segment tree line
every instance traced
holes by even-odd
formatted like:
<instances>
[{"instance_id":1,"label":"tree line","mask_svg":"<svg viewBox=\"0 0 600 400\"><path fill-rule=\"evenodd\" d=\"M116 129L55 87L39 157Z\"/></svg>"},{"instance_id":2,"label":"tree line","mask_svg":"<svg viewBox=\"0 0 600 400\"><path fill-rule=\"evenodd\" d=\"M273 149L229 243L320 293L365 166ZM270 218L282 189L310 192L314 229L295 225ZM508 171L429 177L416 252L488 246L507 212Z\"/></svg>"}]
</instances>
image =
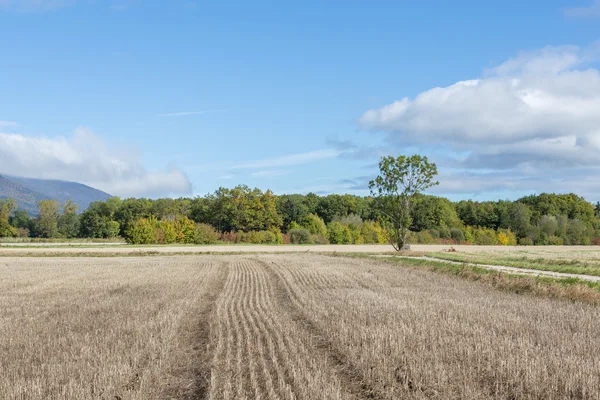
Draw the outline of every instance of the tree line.
<instances>
[{"instance_id":1,"label":"tree line","mask_svg":"<svg viewBox=\"0 0 600 400\"><path fill-rule=\"evenodd\" d=\"M93 203L79 214L76 203L69 201L61 205L56 200L43 200L39 202L37 215L31 217L26 211L17 209L15 200L0 199L0 237L63 238L113 238L122 237L133 243L212 243L219 241L257 243L383 243L389 242L389 230L384 228L381 204L390 197L343 195L290 194L277 196L272 192L242 185L232 188L222 188L203 197L174 199L114 198ZM407 243L539 244L600 244L600 203L593 205L575 194L543 194L527 196L514 201L480 201L467 200L452 202L445 198L416 193L408 220Z\"/></svg>"}]
</instances>

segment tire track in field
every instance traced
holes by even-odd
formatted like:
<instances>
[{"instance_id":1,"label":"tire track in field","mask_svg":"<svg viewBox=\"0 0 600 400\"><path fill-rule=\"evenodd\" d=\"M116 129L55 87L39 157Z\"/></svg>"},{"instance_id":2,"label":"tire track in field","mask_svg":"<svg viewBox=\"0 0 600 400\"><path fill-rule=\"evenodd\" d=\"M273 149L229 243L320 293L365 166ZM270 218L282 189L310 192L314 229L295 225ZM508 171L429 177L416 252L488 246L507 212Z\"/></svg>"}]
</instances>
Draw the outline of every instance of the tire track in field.
<instances>
[{"instance_id":1,"label":"tire track in field","mask_svg":"<svg viewBox=\"0 0 600 400\"><path fill-rule=\"evenodd\" d=\"M216 264L205 264L201 267L203 271L206 270L215 275L204 280L198 289L203 291L201 296L200 307L197 312L189 317L190 321L195 321L194 326L188 327L192 331L193 339L192 355L185 355L194 359L194 366L193 370L186 373L191 375L191 381L185 387L167 391L163 394L165 398L176 398L188 400L199 400L207 398L211 377L211 362L212 352L210 348L211 331L213 328L210 323L211 317L215 310L216 301L223 289L229 272L227 264L218 263ZM216 272L211 272L216 269Z\"/></svg>"},{"instance_id":2,"label":"tire track in field","mask_svg":"<svg viewBox=\"0 0 600 400\"><path fill-rule=\"evenodd\" d=\"M318 349L309 347L310 338L305 331L298 332L297 326L280 306L276 292L274 277L263 264L253 261L246 260L233 263L222 294L217 301L215 316L215 328L212 337L216 344L213 361L211 385L209 395L210 399L334 399L339 400L349 398L341 394L339 380L332 374Z\"/></svg>"},{"instance_id":3,"label":"tire track in field","mask_svg":"<svg viewBox=\"0 0 600 400\"><path fill-rule=\"evenodd\" d=\"M285 269L305 285L319 284L319 289L348 287L348 281L342 277L334 277L328 278L305 274L293 269L289 269L275 262L270 265L265 264L276 287L277 301L286 311L298 326L307 331L314 340L315 351L326 355L330 369L336 373L340 380L344 390L348 396L344 398L365 399L384 399L377 392L363 377L360 371L353 366L345 354L338 350L334 344L326 336L317 324L305 310L302 301L290 283L281 272Z\"/></svg>"}]
</instances>

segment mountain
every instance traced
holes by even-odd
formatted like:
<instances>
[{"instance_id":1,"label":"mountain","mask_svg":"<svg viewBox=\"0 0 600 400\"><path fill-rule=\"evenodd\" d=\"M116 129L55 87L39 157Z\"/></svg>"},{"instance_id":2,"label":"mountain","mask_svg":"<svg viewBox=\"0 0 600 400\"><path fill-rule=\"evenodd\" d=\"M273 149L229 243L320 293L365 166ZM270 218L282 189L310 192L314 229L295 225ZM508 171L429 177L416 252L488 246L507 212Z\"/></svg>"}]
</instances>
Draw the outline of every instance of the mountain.
<instances>
[{"instance_id":1,"label":"mountain","mask_svg":"<svg viewBox=\"0 0 600 400\"><path fill-rule=\"evenodd\" d=\"M16 177L4 175L0 175L0 199L5 198L11 198L16 200L19 208L27 211L32 215L37 213L37 203L41 200L54 199L63 204L66 200L70 199L77 203L80 211L85 210L91 202L108 199L113 196L106 193L88 186L79 183L56 180L46 180Z\"/></svg>"}]
</instances>

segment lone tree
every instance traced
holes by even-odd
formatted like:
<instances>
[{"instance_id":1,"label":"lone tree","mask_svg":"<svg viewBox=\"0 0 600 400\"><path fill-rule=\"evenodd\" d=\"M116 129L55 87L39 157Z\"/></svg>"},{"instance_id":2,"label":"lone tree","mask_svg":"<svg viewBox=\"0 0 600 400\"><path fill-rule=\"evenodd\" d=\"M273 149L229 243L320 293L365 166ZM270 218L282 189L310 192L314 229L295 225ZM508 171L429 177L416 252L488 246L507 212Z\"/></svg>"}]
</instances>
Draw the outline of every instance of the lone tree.
<instances>
[{"instance_id":1,"label":"lone tree","mask_svg":"<svg viewBox=\"0 0 600 400\"><path fill-rule=\"evenodd\" d=\"M401 155L396 158L392 156L383 157L379 163L380 175L369 183L370 192L377 200L378 209L384 217L383 222L391 235L391 242L397 252L406 248L406 242L412 221L411 215L415 202L416 195L429 188L440 183L433 180L437 173L436 163L430 163L427 158L419 155L413 155L409 157Z\"/></svg>"}]
</instances>

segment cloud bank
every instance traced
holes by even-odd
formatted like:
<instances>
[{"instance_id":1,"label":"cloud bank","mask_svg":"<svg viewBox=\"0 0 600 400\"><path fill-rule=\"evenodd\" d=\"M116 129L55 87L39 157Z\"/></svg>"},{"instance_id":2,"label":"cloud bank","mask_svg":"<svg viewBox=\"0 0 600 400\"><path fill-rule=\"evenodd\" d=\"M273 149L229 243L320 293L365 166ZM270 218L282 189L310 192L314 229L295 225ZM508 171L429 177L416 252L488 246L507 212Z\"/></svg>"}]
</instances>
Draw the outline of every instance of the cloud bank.
<instances>
[{"instance_id":1,"label":"cloud bank","mask_svg":"<svg viewBox=\"0 0 600 400\"><path fill-rule=\"evenodd\" d=\"M460 174L464 179L482 182L486 188L494 181L499 188L513 188L514 176L525 176L529 178L526 184L529 189L548 188L549 179L569 181L585 178L583 189L596 190L600 185L591 188L587 179L591 174L597 175L600 169L600 72L594 66L598 59L600 47L596 44L585 48L573 46L551 47L521 54L482 74L481 78L457 82L449 86L433 88L423 92L411 99L406 97L385 106L365 112L359 119L359 126L365 130L386 133L386 141L397 149L412 146L431 152L445 152L452 160L444 166L469 172ZM495 171L511 171L501 177L496 176L490 181L483 174ZM461 189L457 186L448 188L454 191ZM549 189L556 192L562 188ZM469 186L463 179L463 186Z\"/></svg>"},{"instance_id":2,"label":"cloud bank","mask_svg":"<svg viewBox=\"0 0 600 400\"><path fill-rule=\"evenodd\" d=\"M192 186L186 174L177 168L170 168L165 171L148 171L143 167L138 155L110 147L102 139L86 128L77 128L71 137L46 138L26 136L14 133L0 133L0 173L33 178L66 180L80 182L121 197L136 196L147 196L152 197L170 195L184 195L192 193Z\"/></svg>"}]
</instances>

